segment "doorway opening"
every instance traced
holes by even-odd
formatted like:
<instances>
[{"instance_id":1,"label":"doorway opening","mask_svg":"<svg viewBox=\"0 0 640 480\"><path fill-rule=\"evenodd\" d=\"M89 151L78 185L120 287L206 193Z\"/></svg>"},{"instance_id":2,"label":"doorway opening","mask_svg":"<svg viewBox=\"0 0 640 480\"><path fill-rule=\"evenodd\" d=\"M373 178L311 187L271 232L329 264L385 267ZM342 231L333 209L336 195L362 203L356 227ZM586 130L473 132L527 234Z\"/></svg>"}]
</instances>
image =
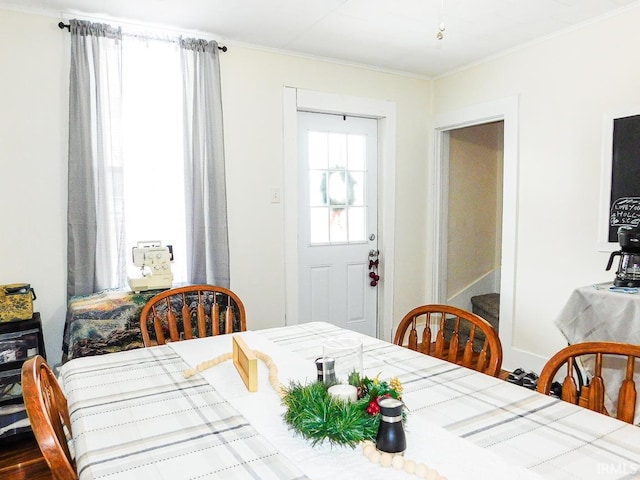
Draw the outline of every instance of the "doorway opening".
<instances>
[{"instance_id":1,"label":"doorway opening","mask_svg":"<svg viewBox=\"0 0 640 480\"><path fill-rule=\"evenodd\" d=\"M452 296L448 290L448 246L449 232L448 228L449 174L449 157L451 137L451 132L469 127L480 126L494 123L502 129L502 186L500 242L495 241L499 248L499 275L494 275L493 279L499 277L499 284L494 283L499 294L499 334L503 349L503 368L515 368L514 365L526 364L532 358L530 353L517 348L513 344L516 259L517 221L518 165L518 98L514 96L439 114L434 117L435 161L433 165L434 190L432 195L434 236L433 237L432 298L437 302L446 302L448 297ZM475 232L465 231L466 248L475 249Z\"/></svg>"},{"instance_id":2,"label":"doorway opening","mask_svg":"<svg viewBox=\"0 0 640 480\"><path fill-rule=\"evenodd\" d=\"M448 191L446 203L446 218L447 246L445 303L476 313L486 319L495 329L499 331L499 311L502 241L502 204L504 121L498 121L456 129L449 131L448 172Z\"/></svg>"}]
</instances>

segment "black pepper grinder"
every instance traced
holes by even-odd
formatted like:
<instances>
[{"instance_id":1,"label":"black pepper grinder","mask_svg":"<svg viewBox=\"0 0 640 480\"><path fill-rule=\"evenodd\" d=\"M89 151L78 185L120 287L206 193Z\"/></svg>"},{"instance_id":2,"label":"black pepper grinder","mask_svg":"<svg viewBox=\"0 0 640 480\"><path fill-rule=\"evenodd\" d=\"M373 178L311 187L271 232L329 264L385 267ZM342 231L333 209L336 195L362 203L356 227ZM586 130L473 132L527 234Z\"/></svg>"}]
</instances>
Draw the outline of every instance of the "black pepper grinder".
<instances>
[{"instance_id":1,"label":"black pepper grinder","mask_svg":"<svg viewBox=\"0 0 640 480\"><path fill-rule=\"evenodd\" d=\"M398 453L401 454L406 450L406 439L402 421L403 402L399 400L391 397L386 397L378 399L378 404L380 408L380 422L376 439L376 448L380 451L394 454Z\"/></svg>"},{"instance_id":2,"label":"black pepper grinder","mask_svg":"<svg viewBox=\"0 0 640 480\"><path fill-rule=\"evenodd\" d=\"M332 385L336 382L335 379L335 372L334 368L335 362L333 358L325 357L320 357L315 360L315 362L317 369L317 382L323 382L327 385Z\"/></svg>"}]
</instances>

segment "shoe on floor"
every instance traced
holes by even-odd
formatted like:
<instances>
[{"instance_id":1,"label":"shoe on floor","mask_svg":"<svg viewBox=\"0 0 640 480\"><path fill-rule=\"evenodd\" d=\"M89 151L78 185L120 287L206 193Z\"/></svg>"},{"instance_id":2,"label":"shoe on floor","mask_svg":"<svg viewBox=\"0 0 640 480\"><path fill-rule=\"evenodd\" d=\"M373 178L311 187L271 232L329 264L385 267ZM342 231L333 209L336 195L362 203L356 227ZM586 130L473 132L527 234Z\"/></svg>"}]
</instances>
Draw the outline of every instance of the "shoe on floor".
<instances>
[{"instance_id":1,"label":"shoe on floor","mask_svg":"<svg viewBox=\"0 0 640 480\"><path fill-rule=\"evenodd\" d=\"M538 381L538 376L535 372L531 371L525 374L522 380L522 386L529 389L534 390L536 389Z\"/></svg>"},{"instance_id":2,"label":"shoe on floor","mask_svg":"<svg viewBox=\"0 0 640 480\"><path fill-rule=\"evenodd\" d=\"M522 385L523 379L526 374L525 370L521 368L517 368L512 372L508 374L507 380L508 382L519 385Z\"/></svg>"}]
</instances>

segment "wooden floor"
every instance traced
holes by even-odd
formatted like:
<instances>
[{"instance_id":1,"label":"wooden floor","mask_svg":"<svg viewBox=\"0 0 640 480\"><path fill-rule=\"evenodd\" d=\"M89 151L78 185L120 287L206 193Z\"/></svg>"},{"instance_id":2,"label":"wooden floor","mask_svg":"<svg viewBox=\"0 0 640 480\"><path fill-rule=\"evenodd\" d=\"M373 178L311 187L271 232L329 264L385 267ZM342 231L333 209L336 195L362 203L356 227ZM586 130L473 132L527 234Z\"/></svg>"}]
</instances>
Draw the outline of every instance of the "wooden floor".
<instances>
[{"instance_id":1,"label":"wooden floor","mask_svg":"<svg viewBox=\"0 0 640 480\"><path fill-rule=\"evenodd\" d=\"M53 477L44 459L34 438L31 436L20 440L10 441L6 441L0 445L0 479L13 480L53 480Z\"/></svg>"}]
</instances>

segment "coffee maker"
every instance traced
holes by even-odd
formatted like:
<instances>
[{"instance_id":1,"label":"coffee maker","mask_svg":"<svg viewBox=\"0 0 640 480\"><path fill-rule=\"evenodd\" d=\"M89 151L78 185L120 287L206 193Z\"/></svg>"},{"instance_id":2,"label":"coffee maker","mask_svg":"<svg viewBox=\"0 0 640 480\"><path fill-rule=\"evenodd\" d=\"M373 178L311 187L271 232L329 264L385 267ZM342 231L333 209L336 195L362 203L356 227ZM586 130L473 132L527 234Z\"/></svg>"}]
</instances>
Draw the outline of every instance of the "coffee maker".
<instances>
[{"instance_id":1,"label":"coffee maker","mask_svg":"<svg viewBox=\"0 0 640 480\"><path fill-rule=\"evenodd\" d=\"M614 257L619 256L620 258L619 263L614 282L614 286L627 287L640 287L640 226L630 227L632 226L623 226L618 229L618 238L620 246L620 250L612 252L609 258L606 270L610 270Z\"/></svg>"}]
</instances>

